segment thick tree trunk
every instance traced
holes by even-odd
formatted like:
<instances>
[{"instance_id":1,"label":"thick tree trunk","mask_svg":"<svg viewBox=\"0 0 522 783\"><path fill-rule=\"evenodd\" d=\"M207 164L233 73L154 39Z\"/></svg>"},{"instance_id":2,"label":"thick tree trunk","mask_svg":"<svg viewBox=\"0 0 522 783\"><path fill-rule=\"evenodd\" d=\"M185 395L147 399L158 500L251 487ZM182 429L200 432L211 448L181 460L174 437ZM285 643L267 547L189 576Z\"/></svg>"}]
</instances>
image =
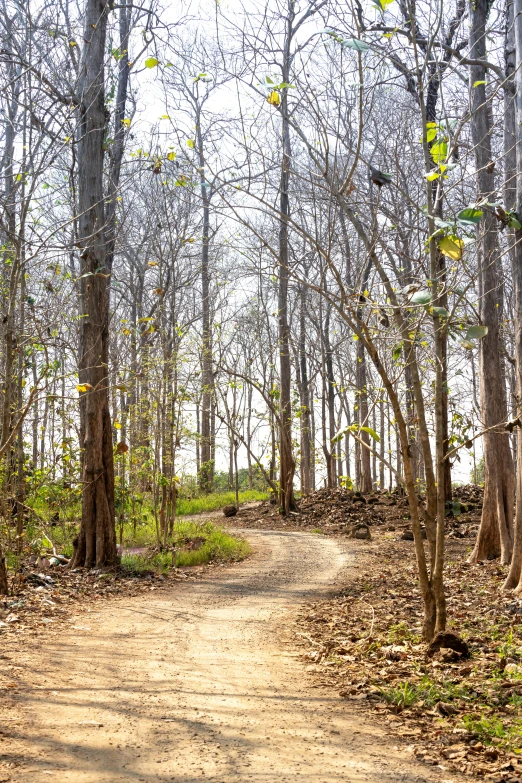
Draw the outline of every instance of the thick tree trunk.
<instances>
[{"instance_id":1,"label":"thick tree trunk","mask_svg":"<svg viewBox=\"0 0 522 783\"><path fill-rule=\"evenodd\" d=\"M503 423L507 417L506 393L499 334L502 305L496 219L491 210L486 210L477 230L478 234L477 250L479 271L479 315L482 324L488 327L488 333L480 342L479 350L480 368L480 396L482 425L487 429ZM500 557L503 564L510 561L512 550L512 529L514 494L514 479L513 462L507 435L492 430L484 435L484 458L485 476L484 499L481 523L476 543L468 562ZM489 164L492 158L490 104L487 98L485 85L486 75L483 65L470 65L470 83L476 85L472 91L472 112L471 127L477 177L477 200L495 201L495 188L493 168ZM486 24L490 5L488 0L474 0L469 7L471 25L470 38L470 58L482 61L486 59Z\"/></svg>"},{"instance_id":2,"label":"thick tree trunk","mask_svg":"<svg viewBox=\"0 0 522 783\"><path fill-rule=\"evenodd\" d=\"M88 390L80 392L81 418L81 445L83 449L83 473L82 518L72 565L90 567L112 565L117 562L114 502L114 471L111 424L109 408L108 374L109 291L106 275L106 228L103 185L105 114L104 65L108 8L103 0L87 0L85 8L84 48L81 66L78 160L78 237L81 250L80 327L79 383Z\"/></svg>"}]
</instances>

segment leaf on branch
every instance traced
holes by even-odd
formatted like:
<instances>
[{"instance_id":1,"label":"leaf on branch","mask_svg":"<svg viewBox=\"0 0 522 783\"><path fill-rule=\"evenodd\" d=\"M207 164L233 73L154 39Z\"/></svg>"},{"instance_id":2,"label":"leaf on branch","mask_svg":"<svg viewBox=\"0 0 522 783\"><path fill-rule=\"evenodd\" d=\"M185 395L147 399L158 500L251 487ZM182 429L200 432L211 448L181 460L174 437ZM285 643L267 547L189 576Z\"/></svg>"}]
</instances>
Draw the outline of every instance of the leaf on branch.
<instances>
[{"instance_id":1,"label":"leaf on branch","mask_svg":"<svg viewBox=\"0 0 522 783\"><path fill-rule=\"evenodd\" d=\"M450 314L449 312L446 308L442 307L432 307L431 310L434 314L440 317L447 318L451 315Z\"/></svg>"},{"instance_id":2,"label":"leaf on branch","mask_svg":"<svg viewBox=\"0 0 522 783\"><path fill-rule=\"evenodd\" d=\"M431 301L431 293L425 290L423 291L419 291L413 294L410 301L412 304L421 305L428 305Z\"/></svg>"},{"instance_id":3,"label":"leaf on branch","mask_svg":"<svg viewBox=\"0 0 522 783\"><path fill-rule=\"evenodd\" d=\"M281 101L280 96L278 92L274 90L269 94L267 98L267 102L271 105L277 107L280 105Z\"/></svg>"},{"instance_id":4,"label":"leaf on branch","mask_svg":"<svg viewBox=\"0 0 522 783\"><path fill-rule=\"evenodd\" d=\"M449 235L444 237L439 241L438 246L442 254L456 261L461 259L464 248L464 242L456 236L452 235Z\"/></svg>"},{"instance_id":5,"label":"leaf on branch","mask_svg":"<svg viewBox=\"0 0 522 783\"><path fill-rule=\"evenodd\" d=\"M474 207L468 207L457 214L457 219L460 223L472 225L477 225L480 221L484 214L483 210L478 209Z\"/></svg>"},{"instance_id":6,"label":"leaf on branch","mask_svg":"<svg viewBox=\"0 0 522 783\"><path fill-rule=\"evenodd\" d=\"M83 383L85 384L80 384L76 385L76 388L78 392L82 393L86 392L93 387L92 386L92 385L88 383Z\"/></svg>"},{"instance_id":7,"label":"leaf on branch","mask_svg":"<svg viewBox=\"0 0 522 783\"><path fill-rule=\"evenodd\" d=\"M147 58L144 63L146 68L151 69L157 66L159 62L160 61L156 58L151 56L152 57Z\"/></svg>"},{"instance_id":8,"label":"leaf on branch","mask_svg":"<svg viewBox=\"0 0 522 783\"><path fill-rule=\"evenodd\" d=\"M430 153L434 162L438 164L443 162L446 160L448 149L447 141L443 140L433 144L430 150Z\"/></svg>"},{"instance_id":9,"label":"leaf on branch","mask_svg":"<svg viewBox=\"0 0 522 783\"><path fill-rule=\"evenodd\" d=\"M472 350L475 346L476 345L472 342L468 340L463 340L461 341L460 342L461 346L468 350Z\"/></svg>"},{"instance_id":10,"label":"leaf on branch","mask_svg":"<svg viewBox=\"0 0 522 783\"><path fill-rule=\"evenodd\" d=\"M363 41L359 39L353 38L349 38L351 39L346 39L342 40L342 46L354 50L358 52L364 52L370 49L369 45Z\"/></svg>"},{"instance_id":11,"label":"leaf on branch","mask_svg":"<svg viewBox=\"0 0 522 783\"><path fill-rule=\"evenodd\" d=\"M475 339L481 339L485 337L488 333L488 326L474 325L469 328L466 333L465 340L468 341Z\"/></svg>"},{"instance_id":12,"label":"leaf on branch","mask_svg":"<svg viewBox=\"0 0 522 783\"><path fill-rule=\"evenodd\" d=\"M372 438L378 442L380 442L380 438L378 434L371 428L366 426L362 426L361 428L360 426L360 430L369 434Z\"/></svg>"}]
</instances>

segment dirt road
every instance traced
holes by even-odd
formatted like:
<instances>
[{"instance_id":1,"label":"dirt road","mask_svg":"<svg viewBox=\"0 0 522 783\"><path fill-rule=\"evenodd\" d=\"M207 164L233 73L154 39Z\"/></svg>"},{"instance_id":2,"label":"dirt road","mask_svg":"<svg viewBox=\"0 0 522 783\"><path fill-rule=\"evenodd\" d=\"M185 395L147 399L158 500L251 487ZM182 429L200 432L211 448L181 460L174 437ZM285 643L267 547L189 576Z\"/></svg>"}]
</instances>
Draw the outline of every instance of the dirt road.
<instances>
[{"instance_id":1,"label":"dirt road","mask_svg":"<svg viewBox=\"0 0 522 783\"><path fill-rule=\"evenodd\" d=\"M349 561L335 540L302 533L247 531L256 553L247 562L209 572L206 580L119 601L80 616L64 626L63 635L46 640L41 648L23 653L30 687L20 693L19 716L10 753L3 752L2 761L22 762L22 767L1 767L0 781L73 781L77 783L162 783L166 782L257 783L330 783L442 781L451 775L416 764L408 753L392 749L394 743L382 730L362 721L350 703L323 689L311 687L303 665L283 640L290 613L304 601L332 588Z\"/></svg>"}]
</instances>

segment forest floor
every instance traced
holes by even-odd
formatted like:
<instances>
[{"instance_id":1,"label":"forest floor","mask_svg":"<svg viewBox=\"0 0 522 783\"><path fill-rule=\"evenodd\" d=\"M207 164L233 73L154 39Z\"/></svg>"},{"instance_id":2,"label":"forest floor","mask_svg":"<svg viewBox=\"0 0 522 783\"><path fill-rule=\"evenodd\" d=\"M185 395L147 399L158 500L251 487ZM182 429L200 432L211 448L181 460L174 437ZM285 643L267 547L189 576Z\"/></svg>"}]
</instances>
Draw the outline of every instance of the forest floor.
<instances>
[{"instance_id":1,"label":"forest floor","mask_svg":"<svg viewBox=\"0 0 522 783\"><path fill-rule=\"evenodd\" d=\"M300 512L285 520L268 504L240 511L240 525L262 530L276 528L304 531L349 545L354 561L344 575L343 587L326 600L311 602L298 614L295 624L309 683L324 687L359 707L366 717L383 726L417 758L450 776L459 773L496 782L522 782L522 601L500 590L508 570L495 561L470 566L465 561L471 550L480 519L482 494L478 487L458 487L454 504L455 516L447 519L445 583L448 597L448 628L463 637L469 646L470 658L446 649L428 659L421 637L422 609L406 499L396 494L376 494L363 498L351 492L321 490L300 504Z\"/></svg>"},{"instance_id":2,"label":"forest floor","mask_svg":"<svg viewBox=\"0 0 522 783\"><path fill-rule=\"evenodd\" d=\"M197 579L141 583L135 594L76 605L77 613L23 633L2 635L0 678L0 781L40 782L55 779L77 783L108 783L142 781L149 783L210 781L217 783L304 781L311 783L378 783L423 783L461 780L457 774L419 762L411 752L410 739L391 733L388 721L365 714L365 704L340 697L328 682L322 685L303 658L300 613L309 616L308 604L335 601L352 573L358 570L369 543L300 532L251 530L244 531L255 553L242 563L198 570Z\"/></svg>"}]
</instances>

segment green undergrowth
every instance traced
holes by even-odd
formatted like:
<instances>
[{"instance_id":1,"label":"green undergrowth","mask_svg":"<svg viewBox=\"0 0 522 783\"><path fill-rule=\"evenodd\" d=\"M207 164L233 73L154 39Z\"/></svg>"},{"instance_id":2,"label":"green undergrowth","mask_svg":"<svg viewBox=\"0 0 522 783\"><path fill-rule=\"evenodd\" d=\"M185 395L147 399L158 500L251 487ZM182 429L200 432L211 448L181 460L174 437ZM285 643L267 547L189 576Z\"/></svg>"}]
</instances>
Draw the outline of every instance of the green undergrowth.
<instances>
[{"instance_id":1,"label":"green undergrowth","mask_svg":"<svg viewBox=\"0 0 522 783\"><path fill-rule=\"evenodd\" d=\"M195 515L201 513L217 510L226 505L235 504L235 492L226 492L224 493L216 493L194 498L179 498L177 504L177 514L180 516ZM252 490L249 490L239 493L239 500L240 504L257 501L267 500L269 497L268 493Z\"/></svg>"},{"instance_id":2,"label":"green undergrowth","mask_svg":"<svg viewBox=\"0 0 522 783\"><path fill-rule=\"evenodd\" d=\"M70 502L56 503L46 496L38 496L28 499L29 512L26 521L24 555L49 553L54 550L67 556L72 555L72 542L78 532L81 508L79 499L71 489ZM121 509L116 509L117 540L124 548L157 546L163 538L159 528L159 518L154 513L152 497L146 494L127 504L124 520L121 527ZM184 517L195 516L216 511L227 505L235 503L235 492L221 492L202 496L178 498L174 535L166 542L168 546L177 545L176 538L186 521ZM234 550L224 533L222 537L216 536L212 543L206 544L202 553L197 555L192 552L186 556L187 564L195 564L213 559L218 552L225 552ZM18 570L20 560L9 540L12 530L6 526L0 529L0 534L6 550L8 569ZM266 500L269 494L256 490L246 490L239 493L239 504Z\"/></svg>"},{"instance_id":3,"label":"green undergrowth","mask_svg":"<svg viewBox=\"0 0 522 783\"><path fill-rule=\"evenodd\" d=\"M122 559L122 567L130 572L137 573L152 571L159 573L166 573L172 566L176 568L201 565L213 562L228 562L242 560L250 554L251 548L248 542L230 534L210 522L200 523L188 520L179 520L175 526L173 535L167 551L133 554L123 554Z\"/></svg>"},{"instance_id":4,"label":"green undergrowth","mask_svg":"<svg viewBox=\"0 0 522 783\"><path fill-rule=\"evenodd\" d=\"M439 702L450 702L456 699L470 699L470 690L465 686L457 685L449 681L436 682L426 675L417 683L405 681L383 686L379 690L383 698L390 703L403 709L420 703L424 706L433 707Z\"/></svg>"}]
</instances>

